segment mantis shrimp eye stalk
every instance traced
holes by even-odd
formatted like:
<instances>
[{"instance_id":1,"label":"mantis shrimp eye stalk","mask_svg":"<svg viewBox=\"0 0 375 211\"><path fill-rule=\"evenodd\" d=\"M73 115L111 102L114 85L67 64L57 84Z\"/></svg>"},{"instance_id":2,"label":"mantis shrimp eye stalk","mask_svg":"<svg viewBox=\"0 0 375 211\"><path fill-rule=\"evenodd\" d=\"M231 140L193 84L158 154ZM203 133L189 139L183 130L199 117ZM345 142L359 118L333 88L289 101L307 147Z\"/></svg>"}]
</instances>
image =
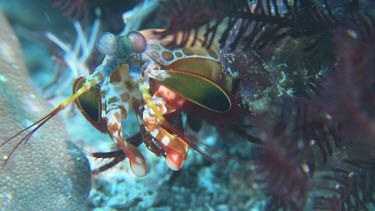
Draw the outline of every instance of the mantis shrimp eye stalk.
<instances>
[{"instance_id":1,"label":"mantis shrimp eye stalk","mask_svg":"<svg viewBox=\"0 0 375 211\"><path fill-rule=\"evenodd\" d=\"M98 37L96 44L97 49L103 54L105 55L109 55L110 56L115 55L118 53L120 45L120 42L117 36L109 32L105 32Z\"/></svg>"},{"instance_id":2,"label":"mantis shrimp eye stalk","mask_svg":"<svg viewBox=\"0 0 375 211\"><path fill-rule=\"evenodd\" d=\"M130 42L132 49L135 53L142 53L146 50L147 44L147 42L145 38L140 32L132 31L133 32L129 32L127 36Z\"/></svg>"}]
</instances>

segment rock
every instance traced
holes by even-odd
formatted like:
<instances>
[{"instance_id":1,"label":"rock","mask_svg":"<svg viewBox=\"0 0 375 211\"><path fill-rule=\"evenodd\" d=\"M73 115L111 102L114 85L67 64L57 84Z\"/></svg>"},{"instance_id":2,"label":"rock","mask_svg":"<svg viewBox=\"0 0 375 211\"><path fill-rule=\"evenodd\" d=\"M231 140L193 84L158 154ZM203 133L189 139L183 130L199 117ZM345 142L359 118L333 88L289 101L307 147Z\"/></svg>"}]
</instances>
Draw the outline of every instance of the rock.
<instances>
[{"instance_id":1,"label":"rock","mask_svg":"<svg viewBox=\"0 0 375 211\"><path fill-rule=\"evenodd\" d=\"M88 162L85 156L75 145L71 143L62 121L58 117L54 117L32 136L26 144L21 144L7 162L4 169L0 171L0 210L88 210L88 197L91 186L91 176ZM0 144L19 131L50 112L53 108L41 99L39 95L34 89L25 66L18 41L3 14L0 12L0 23L1 27L0 36L0 141ZM22 134L0 148L0 165L3 166L6 157L25 134Z\"/></svg>"}]
</instances>

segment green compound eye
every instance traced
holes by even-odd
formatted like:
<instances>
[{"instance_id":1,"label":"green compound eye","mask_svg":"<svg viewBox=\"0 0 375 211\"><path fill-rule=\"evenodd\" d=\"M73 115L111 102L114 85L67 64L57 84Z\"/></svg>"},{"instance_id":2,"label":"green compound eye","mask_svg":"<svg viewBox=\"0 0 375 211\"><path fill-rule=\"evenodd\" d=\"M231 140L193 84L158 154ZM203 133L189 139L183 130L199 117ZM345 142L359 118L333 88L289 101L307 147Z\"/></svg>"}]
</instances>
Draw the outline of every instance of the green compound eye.
<instances>
[{"instance_id":1,"label":"green compound eye","mask_svg":"<svg viewBox=\"0 0 375 211\"><path fill-rule=\"evenodd\" d=\"M142 53L146 50L147 44L147 42L145 38L141 33L136 31L131 31L133 32L129 32L127 36L130 42L132 49L135 53Z\"/></svg>"},{"instance_id":2,"label":"green compound eye","mask_svg":"<svg viewBox=\"0 0 375 211\"><path fill-rule=\"evenodd\" d=\"M102 54L111 56L117 54L119 50L120 44L120 42L117 36L109 32L105 32L99 36L96 42L96 46L97 48Z\"/></svg>"}]
</instances>

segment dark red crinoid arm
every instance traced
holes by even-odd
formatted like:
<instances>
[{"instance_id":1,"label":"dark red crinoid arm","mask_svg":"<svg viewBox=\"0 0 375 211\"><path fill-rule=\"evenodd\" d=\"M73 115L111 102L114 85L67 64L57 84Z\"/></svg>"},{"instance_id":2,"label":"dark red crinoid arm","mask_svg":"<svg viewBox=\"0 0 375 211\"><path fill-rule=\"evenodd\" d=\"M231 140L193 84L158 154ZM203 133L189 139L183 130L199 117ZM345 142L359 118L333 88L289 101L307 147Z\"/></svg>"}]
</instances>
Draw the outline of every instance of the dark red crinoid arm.
<instances>
[{"instance_id":1,"label":"dark red crinoid arm","mask_svg":"<svg viewBox=\"0 0 375 211\"><path fill-rule=\"evenodd\" d=\"M59 7L62 14L66 16L69 16L80 21L87 19L89 4L90 1L82 0L52 0L52 4L53 4Z\"/></svg>"},{"instance_id":2,"label":"dark red crinoid arm","mask_svg":"<svg viewBox=\"0 0 375 211\"><path fill-rule=\"evenodd\" d=\"M92 174L94 174L95 175L105 171L113 167L122 161L126 158L126 156L122 150L114 150L116 151L106 152L99 152L89 153L89 155L95 158L108 159L112 159L111 161L96 169L92 170ZM139 133L135 134L137 135L132 136L126 140L128 141L135 146L139 146L142 142L142 135Z\"/></svg>"}]
</instances>

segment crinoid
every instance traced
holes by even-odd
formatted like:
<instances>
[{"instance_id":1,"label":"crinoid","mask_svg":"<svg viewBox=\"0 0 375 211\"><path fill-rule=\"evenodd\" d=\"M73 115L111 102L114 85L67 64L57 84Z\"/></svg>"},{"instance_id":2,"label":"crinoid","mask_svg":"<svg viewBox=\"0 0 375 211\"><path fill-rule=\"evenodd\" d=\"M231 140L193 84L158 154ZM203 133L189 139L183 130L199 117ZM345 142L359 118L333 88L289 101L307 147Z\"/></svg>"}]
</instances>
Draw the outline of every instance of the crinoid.
<instances>
[{"instance_id":1,"label":"crinoid","mask_svg":"<svg viewBox=\"0 0 375 211\"><path fill-rule=\"evenodd\" d=\"M294 210L368 210L375 204L373 193L375 179L374 174L374 159L366 153L358 157L358 150L363 151L366 145L354 148L346 144L338 126L349 122L339 122L337 118L327 113L325 104L317 101L313 102L304 100L291 101L285 99L282 104L277 106L276 115L271 113L261 116L254 117L252 121L255 126L260 128L263 140L263 147L258 149L256 163L258 178L257 183L270 198L267 210L279 209ZM356 142L361 143L361 139ZM360 126L356 129L361 130Z\"/></svg>"},{"instance_id":2,"label":"crinoid","mask_svg":"<svg viewBox=\"0 0 375 211\"><path fill-rule=\"evenodd\" d=\"M83 0L52 0L52 4L60 8L60 10L63 15L72 17L74 19L81 21L87 20L88 16L89 6L90 6L89 1Z\"/></svg>"},{"instance_id":3,"label":"crinoid","mask_svg":"<svg viewBox=\"0 0 375 211\"><path fill-rule=\"evenodd\" d=\"M270 195L271 199L268 205L269 209L280 207L289 208L293 210L300 210L304 208L306 204L310 187L310 179L317 170L319 166L328 162L329 158L332 154L335 146L334 133L334 128L330 128L330 121L325 114L320 111L319 106L314 106L302 101L294 102L286 99L282 104L278 106L276 114L270 112L262 116L254 117L253 124L260 128L263 140L263 147L258 150L259 157L255 160L259 177L258 183L263 187L264 192Z\"/></svg>"},{"instance_id":4,"label":"crinoid","mask_svg":"<svg viewBox=\"0 0 375 211\"><path fill-rule=\"evenodd\" d=\"M267 0L257 1L253 4L241 0L231 1L217 1L171 0L169 1L162 1L166 11L164 15L170 22L169 27L164 31L156 33L162 37L182 31L185 35L179 41L176 36L175 42L171 44L180 47L186 45L189 36L193 36L196 38L200 30L204 35L205 41L204 46L209 47L216 35L220 36L219 43L223 46L227 41L228 35L234 28L237 32L236 38L228 45L233 49L239 45L244 49L260 49L272 43L274 43L288 36L298 37L310 35L317 35L328 31L332 25L337 23L337 21L328 7L325 2L320 6L311 0L301 0L290 3L285 0L281 1Z\"/></svg>"},{"instance_id":5,"label":"crinoid","mask_svg":"<svg viewBox=\"0 0 375 211\"><path fill-rule=\"evenodd\" d=\"M336 3L324 0L320 1L308 0L286 1L260 0L252 4L247 1L216 1L170 0L163 3L166 11L164 15L171 22L167 30L156 32L161 37L173 35L175 38L172 46L182 47L188 44L189 37L197 37L201 32L205 40L202 44L207 47L213 43L214 37L218 38L224 53L228 58L228 71L234 71L233 66L239 70L233 74L240 78L239 87L279 87L281 80L274 82L273 78L280 70L272 72L264 68L267 64L278 66L281 60L269 59L276 55L279 48L274 46L288 39L308 39L303 48L312 58L322 58L329 50L330 57L325 64L324 75L313 72L302 73L306 67L303 62L295 66L295 80L285 79L297 93L289 96L284 94L277 98L270 98L268 106L261 113L249 119L253 128L257 128L261 145L256 154L255 164L259 178L258 183L270 198L267 209L308 210L370 210L374 205L374 160L375 148L374 105L374 59L375 23L374 18L359 0ZM242 79L249 74L257 76L260 81ZM319 68L321 59L314 59L314 66ZM236 63L231 58L247 58L247 63L243 59ZM239 89L240 95L244 96L246 89ZM183 33L182 38L175 36L178 31ZM249 80L257 84L248 86ZM268 60L263 55L268 52ZM249 64L254 60L257 64ZM298 78L305 80L300 83Z\"/></svg>"},{"instance_id":6,"label":"crinoid","mask_svg":"<svg viewBox=\"0 0 375 211\"><path fill-rule=\"evenodd\" d=\"M375 65L375 55L374 51L375 41L375 18L367 14L358 14L351 24L346 27L341 27L335 37L335 41L337 48L338 64L328 81L327 91L325 95L325 99L332 114L337 118L340 123L340 134L343 134L343 143L351 148L363 148L357 155L364 155L362 150L365 149L367 155L375 155L375 128L374 121L375 115L374 111L375 99L374 91L375 75L372 67ZM341 88L345 86L345 91Z\"/></svg>"},{"instance_id":7,"label":"crinoid","mask_svg":"<svg viewBox=\"0 0 375 211\"><path fill-rule=\"evenodd\" d=\"M375 107L373 89L375 79L372 69L375 60L373 50L374 40L374 18L367 14L357 14L348 25L336 29L334 39L338 64L328 76L325 88L320 91L321 95L316 96L313 100L302 99L277 106L277 110L281 110L281 115L273 121L268 116L261 120L267 124L253 123L261 128L268 124L271 129L264 129L264 147L258 160L261 179L260 183L265 184L266 190L272 196L269 206L275 208L326 210L370 210L374 205L374 162L373 158L375 153L374 140L374 114L371 108Z\"/></svg>"}]
</instances>

